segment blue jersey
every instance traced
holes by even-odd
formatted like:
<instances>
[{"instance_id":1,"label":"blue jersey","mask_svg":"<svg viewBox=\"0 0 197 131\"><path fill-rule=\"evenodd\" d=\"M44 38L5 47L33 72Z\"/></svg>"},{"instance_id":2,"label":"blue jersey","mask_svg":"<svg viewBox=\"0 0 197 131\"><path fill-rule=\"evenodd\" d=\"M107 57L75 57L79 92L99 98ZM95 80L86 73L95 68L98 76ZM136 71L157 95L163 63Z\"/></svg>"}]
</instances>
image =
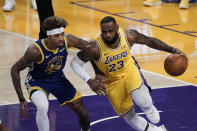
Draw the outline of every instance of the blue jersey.
<instances>
[{"instance_id":1,"label":"blue jersey","mask_svg":"<svg viewBox=\"0 0 197 131\"><path fill-rule=\"evenodd\" d=\"M25 83L27 89L29 93L29 97L30 99L32 93L37 90L41 90L47 94L47 95L51 93L57 98L60 104L60 105L64 105L69 102L73 101L81 97L81 94L74 87L65 76L62 70L64 70L63 69L65 65L68 53L68 47L67 42L65 37L63 46L55 50L56 51L48 49L46 45L43 40L39 40L34 43L36 47L41 51L42 57L41 61L37 62L38 63L33 63L29 66L29 70Z\"/></svg>"},{"instance_id":2,"label":"blue jersey","mask_svg":"<svg viewBox=\"0 0 197 131\"><path fill-rule=\"evenodd\" d=\"M45 78L58 75L58 74L62 74L62 71L65 65L68 53L67 43L66 38L65 39L64 43L62 47L58 48L55 50L51 50L47 48L46 44L45 44L43 39L41 40L39 40L34 43L36 46L40 51L42 55L42 60L36 63L32 63L29 67L28 77L35 79Z\"/></svg>"}]
</instances>

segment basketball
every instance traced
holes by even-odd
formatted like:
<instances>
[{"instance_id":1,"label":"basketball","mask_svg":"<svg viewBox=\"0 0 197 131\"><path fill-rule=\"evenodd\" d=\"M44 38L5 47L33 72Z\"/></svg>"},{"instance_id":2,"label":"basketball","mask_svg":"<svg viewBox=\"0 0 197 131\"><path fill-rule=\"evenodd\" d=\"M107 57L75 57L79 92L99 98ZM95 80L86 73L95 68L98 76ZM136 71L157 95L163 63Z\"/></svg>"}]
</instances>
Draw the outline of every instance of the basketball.
<instances>
[{"instance_id":1,"label":"basketball","mask_svg":"<svg viewBox=\"0 0 197 131\"><path fill-rule=\"evenodd\" d=\"M188 60L187 56L178 54L170 54L165 60L164 64L164 68L167 73L172 76L179 76L183 74L186 70L188 65Z\"/></svg>"}]
</instances>

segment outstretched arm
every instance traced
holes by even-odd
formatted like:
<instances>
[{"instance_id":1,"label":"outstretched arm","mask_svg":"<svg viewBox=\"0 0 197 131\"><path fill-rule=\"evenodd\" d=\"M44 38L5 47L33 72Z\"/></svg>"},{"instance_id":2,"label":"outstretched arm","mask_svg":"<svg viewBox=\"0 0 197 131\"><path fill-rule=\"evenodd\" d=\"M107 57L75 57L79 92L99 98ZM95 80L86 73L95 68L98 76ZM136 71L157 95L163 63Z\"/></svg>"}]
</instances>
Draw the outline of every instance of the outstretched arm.
<instances>
[{"instance_id":1,"label":"outstretched arm","mask_svg":"<svg viewBox=\"0 0 197 131\"><path fill-rule=\"evenodd\" d=\"M130 45L131 47L134 43L146 45L149 47L159 50L165 51L171 53L175 53L184 54L181 51L175 48L168 45L162 41L158 39L153 37L149 37L143 34L142 34L135 30L131 29L127 30L126 31L127 37Z\"/></svg>"},{"instance_id":2,"label":"outstretched arm","mask_svg":"<svg viewBox=\"0 0 197 131\"><path fill-rule=\"evenodd\" d=\"M22 115L26 116L24 112L25 108L27 107L27 103L24 97L21 87L20 75L20 71L24 70L27 66L34 62L36 62L40 60L41 60L41 54L35 45L31 45L27 50L23 57L22 57L12 66L11 71L11 75L13 84L16 91L17 95L22 107L21 106L21 111Z\"/></svg>"},{"instance_id":3,"label":"outstretched arm","mask_svg":"<svg viewBox=\"0 0 197 131\"><path fill-rule=\"evenodd\" d=\"M76 54L71 62L71 67L75 73L88 83L88 84L92 90L93 91L97 94L100 95L105 95L105 85L106 77L103 75L96 75L96 77L94 78L92 78L89 76L84 68L84 66L89 60L93 60L99 56L98 52L93 49L88 51L90 52L89 53L85 51L81 51L77 53L77 56Z\"/></svg>"},{"instance_id":4,"label":"outstretched arm","mask_svg":"<svg viewBox=\"0 0 197 131\"><path fill-rule=\"evenodd\" d=\"M72 47L82 50L89 50L90 46L91 48L91 43L87 41L82 39L70 34L66 34L66 38L68 43L68 47Z\"/></svg>"}]
</instances>

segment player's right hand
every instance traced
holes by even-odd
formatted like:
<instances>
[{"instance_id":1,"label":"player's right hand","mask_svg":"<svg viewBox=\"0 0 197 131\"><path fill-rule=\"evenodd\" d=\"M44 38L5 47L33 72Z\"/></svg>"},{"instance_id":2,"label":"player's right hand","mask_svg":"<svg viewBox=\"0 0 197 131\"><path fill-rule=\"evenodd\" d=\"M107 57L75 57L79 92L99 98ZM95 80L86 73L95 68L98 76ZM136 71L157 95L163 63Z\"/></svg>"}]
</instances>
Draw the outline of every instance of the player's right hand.
<instances>
[{"instance_id":1,"label":"player's right hand","mask_svg":"<svg viewBox=\"0 0 197 131\"><path fill-rule=\"evenodd\" d=\"M95 75L97 76L93 79L88 80L87 82L92 90L93 91L97 94L101 96L104 95L105 95L106 91L105 83L106 81L106 77L105 76L97 75Z\"/></svg>"},{"instance_id":2,"label":"player's right hand","mask_svg":"<svg viewBox=\"0 0 197 131\"><path fill-rule=\"evenodd\" d=\"M28 104L26 100L20 103L20 112L22 117L26 119L29 117L27 113L28 109Z\"/></svg>"}]
</instances>

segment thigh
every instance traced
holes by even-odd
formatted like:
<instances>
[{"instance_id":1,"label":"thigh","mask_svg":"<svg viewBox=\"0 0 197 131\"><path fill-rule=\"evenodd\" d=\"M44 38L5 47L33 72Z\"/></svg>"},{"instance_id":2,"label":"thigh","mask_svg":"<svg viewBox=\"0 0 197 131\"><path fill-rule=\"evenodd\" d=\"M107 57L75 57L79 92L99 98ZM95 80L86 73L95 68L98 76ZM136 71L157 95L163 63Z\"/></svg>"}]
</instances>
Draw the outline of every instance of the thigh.
<instances>
[{"instance_id":1,"label":"thigh","mask_svg":"<svg viewBox=\"0 0 197 131\"><path fill-rule=\"evenodd\" d=\"M130 93L135 90L139 88L143 85L144 81L144 80L141 75L140 72L140 71L137 66L138 65L132 65L133 67L132 69L134 70L129 70L126 76L125 75L125 80L124 84L126 87L127 92Z\"/></svg>"},{"instance_id":2,"label":"thigh","mask_svg":"<svg viewBox=\"0 0 197 131\"><path fill-rule=\"evenodd\" d=\"M53 89L51 93L57 98L61 106L62 106L79 98L81 98L81 93L75 89L73 85L64 77L61 81L57 82L53 85Z\"/></svg>"},{"instance_id":3,"label":"thigh","mask_svg":"<svg viewBox=\"0 0 197 131\"><path fill-rule=\"evenodd\" d=\"M147 86L145 85L142 86L142 87L136 90L131 93L131 96L134 102L140 107L147 107L151 105L152 105L152 99L150 95L150 93Z\"/></svg>"},{"instance_id":4,"label":"thigh","mask_svg":"<svg viewBox=\"0 0 197 131\"><path fill-rule=\"evenodd\" d=\"M47 95L42 91L40 90L33 92L31 96L31 100L39 110L40 107L40 109L44 109L48 110L48 106L49 104Z\"/></svg>"},{"instance_id":5,"label":"thigh","mask_svg":"<svg viewBox=\"0 0 197 131\"><path fill-rule=\"evenodd\" d=\"M25 85L28 91L28 96L29 100L31 96L35 91L37 91L41 90L42 91L48 96L51 90L50 85L51 84L47 84L45 81L41 80L32 80L34 79L27 80L26 78Z\"/></svg>"},{"instance_id":6,"label":"thigh","mask_svg":"<svg viewBox=\"0 0 197 131\"><path fill-rule=\"evenodd\" d=\"M113 89L112 87L109 91L108 89L106 94L113 108L117 114L121 116L122 115L126 114L128 112L133 108L133 104L130 94L128 93L127 92L123 83L124 83L124 80L118 80L120 81L116 83L118 84L113 84Z\"/></svg>"}]
</instances>

